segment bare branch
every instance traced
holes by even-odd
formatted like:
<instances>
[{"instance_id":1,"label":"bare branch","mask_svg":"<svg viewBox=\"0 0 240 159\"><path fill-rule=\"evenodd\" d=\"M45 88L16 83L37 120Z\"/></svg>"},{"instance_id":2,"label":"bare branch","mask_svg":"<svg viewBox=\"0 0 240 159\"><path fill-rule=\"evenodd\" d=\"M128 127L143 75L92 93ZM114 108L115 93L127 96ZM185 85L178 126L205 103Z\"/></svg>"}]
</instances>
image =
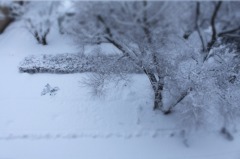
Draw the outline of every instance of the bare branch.
<instances>
[{"instance_id":1,"label":"bare branch","mask_svg":"<svg viewBox=\"0 0 240 159\"><path fill-rule=\"evenodd\" d=\"M238 27L230 30L224 31L218 34L218 36L223 36L227 34L231 34L236 32L239 31L240 31L240 26L238 26Z\"/></svg>"},{"instance_id":2,"label":"bare branch","mask_svg":"<svg viewBox=\"0 0 240 159\"><path fill-rule=\"evenodd\" d=\"M209 52L215 42L217 38L217 32L215 24L216 22L216 18L222 3L222 1L219 1L216 5L212 15L211 18L211 23L212 35L211 40L208 44L208 50Z\"/></svg>"},{"instance_id":3,"label":"bare branch","mask_svg":"<svg viewBox=\"0 0 240 159\"><path fill-rule=\"evenodd\" d=\"M195 23L198 34L201 41L202 47L202 51L205 52L206 48L205 49L205 44L203 38L203 34L202 36L201 30L199 26L199 22L200 10L200 2L196 2L196 22Z\"/></svg>"}]
</instances>

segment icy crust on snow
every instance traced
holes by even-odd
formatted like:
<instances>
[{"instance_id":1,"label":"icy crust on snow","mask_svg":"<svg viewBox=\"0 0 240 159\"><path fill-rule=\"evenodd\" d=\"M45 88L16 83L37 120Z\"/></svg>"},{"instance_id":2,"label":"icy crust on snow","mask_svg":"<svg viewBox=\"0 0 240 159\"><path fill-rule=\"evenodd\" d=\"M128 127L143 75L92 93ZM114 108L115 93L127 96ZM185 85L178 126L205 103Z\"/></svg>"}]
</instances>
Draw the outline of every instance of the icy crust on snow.
<instances>
[{"instance_id":1,"label":"icy crust on snow","mask_svg":"<svg viewBox=\"0 0 240 159\"><path fill-rule=\"evenodd\" d=\"M98 56L90 55L86 56L86 55L75 54L71 54L65 53L67 54L47 55L34 55L26 57L20 64L19 69L20 72L35 73L72 73L95 72L100 72L98 71L105 72L103 71L115 73L119 72L132 73L141 73L141 71L127 60L118 55L96 55ZM106 67L105 63L107 63L109 67ZM105 66L102 65L104 64Z\"/></svg>"}]
</instances>

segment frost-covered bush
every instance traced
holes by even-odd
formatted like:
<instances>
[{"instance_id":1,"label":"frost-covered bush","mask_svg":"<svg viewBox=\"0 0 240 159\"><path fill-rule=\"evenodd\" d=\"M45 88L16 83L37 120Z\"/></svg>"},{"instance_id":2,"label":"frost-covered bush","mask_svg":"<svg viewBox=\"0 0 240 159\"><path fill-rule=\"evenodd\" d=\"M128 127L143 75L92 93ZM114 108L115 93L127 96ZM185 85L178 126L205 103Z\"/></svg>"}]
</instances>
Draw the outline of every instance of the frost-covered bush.
<instances>
[{"instance_id":1,"label":"frost-covered bush","mask_svg":"<svg viewBox=\"0 0 240 159\"><path fill-rule=\"evenodd\" d=\"M59 87L51 87L50 84L46 84L42 92L41 93L42 96L48 94L51 96L54 96L58 93L56 92L60 90Z\"/></svg>"},{"instance_id":2,"label":"frost-covered bush","mask_svg":"<svg viewBox=\"0 0 240 159\"><path fill-rule=\"evenodd\" d=\"M35 73L71 73L94 72L112 72L116 73L122 71L120 72L133 73L140 73L140 70L139 70L135 67L127 60L117 55L95 55L89 56L77 54L58 54L56 55L35 55L27 57L20 63L19 70L20 72Z\"/></svg>"},{"instance_id":3,"label":"frost-covered bush","mask_svg":"<svg viewBox=\"0 0 240 159\"><path fill-rule=\"evenodd\" d=\"M237 124L240 120L240 107L239 105L240 101L239 97L240 93L239 86L240 88L240 54L236 51L235 46L222 44L218 46L213 48L210 53L210 56L206 62L202 63L196 61L196 64L192 63L192 66L189 62L185 64L185 68L190 64L189 70L186 77L179 80L178 82L181 82L183 86L190 86L192 90L180 104L174 109L178 118L179 125L187 129L193 129L202 127L206 127L215 130L219 130L230 140L232 139L231 135L229 131L237 128ZM179 72L181 72L182 68L179 68Z\"/></svg>"}]
</instances>

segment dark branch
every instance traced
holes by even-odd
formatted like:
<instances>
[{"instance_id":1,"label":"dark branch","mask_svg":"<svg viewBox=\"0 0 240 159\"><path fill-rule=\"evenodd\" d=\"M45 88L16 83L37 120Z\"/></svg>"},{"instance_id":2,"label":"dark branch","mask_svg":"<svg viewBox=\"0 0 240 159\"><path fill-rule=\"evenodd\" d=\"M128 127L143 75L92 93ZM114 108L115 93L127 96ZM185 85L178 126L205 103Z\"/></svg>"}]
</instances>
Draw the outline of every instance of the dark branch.
<instances>
[{"instance_id":1,"label":"dark branch","mask_svg":"<svg viewBox=\"0 0 240 159\"><path fill-rule=\"evenodd\" d=\"M175 107L184 99L186 99L184 98L188 96L186 95L190 95L189 94L192 90L191 86L188 90L182 93L176 102L177 103L175 103L168 109L171 110Z\"/></svg>"},{"instance_id":2,"label":"dark branch","mask_svg":"<svg viewBox=\"0 0 240 159\"><path fill-rule=\"evenodd\" d=\"M236 28L230 30L224 31L218 34L219 38L221 36L224 36L226 34L231 34L236 32L240 30L240 26Z\"/></svg>"},{"instance_id":3,"label":"dark branch","mask_svg":"<svg viewBox=\"0 0 240 159\"><path fill-rule=\"evenodd\" d=\"M214 11L211 18L211 23L212 35L211 40L208 44L208 50L209 52L215 42L217 38L217 32L215 24L216 22L216 18L222 3L222 1L219 1L215 7Z\"/></svg>"},{"instance_id":4,"label":"dark branch","mask_svg":"<svg viewBox=\"0 0 240 159\"><path fill-rule=\"evenodd\" d=\"M108 36L112 38L113 36L113 35L110 28L108 26L105 21L102 17L103 16L97 15L97 19L104 25L106 34L110 35Z\"/></svg>"},{"instance_id":5,"label":"dark branch","mask_svg":"<svg viewBox=\"0 0 240 159\"><path fill-rule=\"evenodd\" d=\"M195 21L197 31L200 39L201 41L202 47L202 51L205 52L206 50L203 38L203 36L200 29L199 24L200 9L200 2L197 2L196 5L196 23Z\"/></svg>"}]
</instances>

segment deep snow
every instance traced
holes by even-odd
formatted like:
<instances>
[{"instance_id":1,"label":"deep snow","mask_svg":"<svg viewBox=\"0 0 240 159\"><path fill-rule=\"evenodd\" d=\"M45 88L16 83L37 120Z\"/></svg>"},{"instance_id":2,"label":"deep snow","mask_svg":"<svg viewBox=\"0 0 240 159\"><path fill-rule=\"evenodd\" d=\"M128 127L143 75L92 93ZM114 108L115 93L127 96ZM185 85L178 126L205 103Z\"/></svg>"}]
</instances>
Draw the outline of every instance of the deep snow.
<instances>
[{"instance_id":1,"label":"deep snow","mask_svg":"<svg viewBox=\"0 0 240 159\"><path fill-rule=\"evenodd\" d=\"M183 142L185 137L181 136L181 129L175 126L174 119L167 116L163 116L160 112L152 112L151 90L147 78L143 75L132 75L132 82L122 86L110 88L105 97L100 98L91 96L88 88L81 86L81 80L87 74L36 74L32 75L18 72L18 64L28 55L46 54L77 53L79 49L74 44L67 36L57 34L57 28L53 28L48 38L49 42L49 46L42 46L37 43L30 33L26 30L21 22L15 22L4 33L0 35L0 97L0 159L80 159L185 159L236 159L240 158L240 138L238 133L235 134L235 140L231 142L227 141L215 132L205 132L193 133L188 136L188 148ZM47 83L54 87L60 87L55 96L45 95L40 95ZM114 51L108 46L103 47L110 52Z\"/></svg>"}]
</instances>

